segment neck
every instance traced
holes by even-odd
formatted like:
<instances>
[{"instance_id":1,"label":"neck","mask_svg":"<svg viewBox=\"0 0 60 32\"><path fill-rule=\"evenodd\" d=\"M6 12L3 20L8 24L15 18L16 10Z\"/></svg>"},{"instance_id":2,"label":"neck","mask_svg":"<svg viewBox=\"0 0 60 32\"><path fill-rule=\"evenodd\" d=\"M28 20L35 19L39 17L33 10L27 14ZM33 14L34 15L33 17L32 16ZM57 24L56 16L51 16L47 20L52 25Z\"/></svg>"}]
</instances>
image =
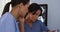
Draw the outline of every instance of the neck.
<instances>
[{"instance_id":1,"label":"neck","mask_svg":"<svg viewBox=\"0 0 60 32\"><path fill-rule=\"evenodd\" d=\"M11 13L15 19L17 19L19 15L18 16L18 11L12 9Z\"/></svg>"}]
</instances>

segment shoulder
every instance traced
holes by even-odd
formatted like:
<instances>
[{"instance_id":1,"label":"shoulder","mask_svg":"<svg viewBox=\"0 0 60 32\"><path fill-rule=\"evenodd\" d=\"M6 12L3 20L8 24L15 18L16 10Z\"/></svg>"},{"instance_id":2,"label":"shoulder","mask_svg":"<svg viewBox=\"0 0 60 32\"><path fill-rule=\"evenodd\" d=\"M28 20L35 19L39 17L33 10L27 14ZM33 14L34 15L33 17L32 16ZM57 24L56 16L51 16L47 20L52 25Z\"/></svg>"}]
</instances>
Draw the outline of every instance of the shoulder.
<instances>
[{"instance_id":1,"label":"shoulder","mask_svg":"<svg viewBox=\"0 0 60 32\"><path fill-rule=\"evenodd\" d=\"M41 26L45 26L45 25L42 21L38 20L37 19L37 23L41 24L39 25Z\"/></svg>"},{"instance_id":2,"label":"shoulder","mask_svg":"<svg viewBox=\"0 0 60 32\"><path fill-rule=\"evenodd\" d=\"M1 16L0 20L3 20L7 18L8 14L9 13L5 13L5 14Z\"/></svg>"},{"instance_id":3,"label":"shoulder","mask_svg":"<svg viewBox=\"0 0 60 32\"><path fill-rule=\"evenodd\" d=\"M9 21L14 20L13 16L8 12L6 12L2 17L1 15L0 21L8 21L11 20Z\"/></svg>"},{"instance_id":4,"label":"shoulder","mask_svg":"<svg viewBox=\"0 0 60 32\"><path fill-rule=\"evenodd\" d=\"M7 24L11 25L15 25L13 24L17 22L16 21L10 14L11 13L5 13L0 19L0 24L3 25L9 25Z\"/></svg>"}]
</instances>

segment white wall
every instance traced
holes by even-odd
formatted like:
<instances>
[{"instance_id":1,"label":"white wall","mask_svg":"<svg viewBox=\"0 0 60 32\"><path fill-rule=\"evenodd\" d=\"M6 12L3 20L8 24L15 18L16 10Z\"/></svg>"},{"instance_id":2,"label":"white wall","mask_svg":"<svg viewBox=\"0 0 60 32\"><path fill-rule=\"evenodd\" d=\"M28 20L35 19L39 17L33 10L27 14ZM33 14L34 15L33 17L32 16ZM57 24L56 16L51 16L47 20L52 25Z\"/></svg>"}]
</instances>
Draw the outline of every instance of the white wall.
<instances>
[{"instance_id":1,"label":"white wall","mask_svg":"<svg viewBox=\"0 0 60 32\"><path fill-rule=\"evenodd\" d=\"M36 2L34 3L44 4L48 4L48 28L52 30L60 29L60 0L31 0L31 4L32 3Z\"/></svg>"},{"instance_id":2,"label":"white wall","mask_svg":"<svg viewBox=\"0 0 60 32\"><path fill-rule=\"evenodd\" d=\"M10 0L0 0L0 18L1 16L1 15L5 5L7 4L5 3L12 1Z\"/></svg>"}]
</instances>

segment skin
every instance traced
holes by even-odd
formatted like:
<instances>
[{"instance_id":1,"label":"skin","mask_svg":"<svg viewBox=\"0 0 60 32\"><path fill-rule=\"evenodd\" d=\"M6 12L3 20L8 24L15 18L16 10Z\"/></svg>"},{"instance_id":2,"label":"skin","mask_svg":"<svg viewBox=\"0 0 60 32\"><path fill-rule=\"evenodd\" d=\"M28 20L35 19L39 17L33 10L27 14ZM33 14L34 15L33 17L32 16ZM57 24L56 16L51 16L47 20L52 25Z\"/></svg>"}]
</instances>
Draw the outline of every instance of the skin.
<instances>
[{"instance_id":1,"label":"skin","mask_svg":"<svg viewBox=\"0 0 60 32\"><path fill-rule=\"evenodd\" d=\"M22 4L24 3L21 3L12 8L11 12L10 12L16 20L20 20L18 21L19 23L19 27L21 32L24 32L24 17L25 15L28 11L29 3L28 3L25 5Z\"/></svg>"}]
</instances>

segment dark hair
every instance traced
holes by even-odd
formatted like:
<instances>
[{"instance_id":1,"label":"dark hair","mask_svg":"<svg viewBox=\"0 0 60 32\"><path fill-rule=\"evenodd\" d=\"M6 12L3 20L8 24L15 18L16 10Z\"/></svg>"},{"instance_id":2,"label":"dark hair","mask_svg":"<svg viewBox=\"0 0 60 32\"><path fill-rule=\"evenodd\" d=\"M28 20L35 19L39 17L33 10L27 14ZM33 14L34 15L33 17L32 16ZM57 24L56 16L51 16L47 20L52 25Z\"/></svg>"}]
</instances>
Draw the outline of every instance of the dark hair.
<instances>
[{"instance_id":1,"label":"dark hair","mask_svg":"<svg viewBox=\"0 0 60 32\"><path fill-rule=\"evenodd\" d=\"M11 0L11 2L9 2L5 5L2 15L6 13L7 12L9 12L9 7L11 3L12 6L13 7L21 3L23 3L23 5L27 4L30 0Z\"/></svg>"},{"instance_id":2,"label":"dark hair","mask_svg":"<svg viewBox=\"0 0 60 32\"><path fill-rule=\"evenodd\" d=\"M42 14L42 8L40 7L41 6L36 3L32 3L29 7L28 9L30 13L33 12L34 12L33 15L35 14L38 9L39 11L40 9L41 13L39 16L43 15Z\"/></svg>"}]
</instances>

